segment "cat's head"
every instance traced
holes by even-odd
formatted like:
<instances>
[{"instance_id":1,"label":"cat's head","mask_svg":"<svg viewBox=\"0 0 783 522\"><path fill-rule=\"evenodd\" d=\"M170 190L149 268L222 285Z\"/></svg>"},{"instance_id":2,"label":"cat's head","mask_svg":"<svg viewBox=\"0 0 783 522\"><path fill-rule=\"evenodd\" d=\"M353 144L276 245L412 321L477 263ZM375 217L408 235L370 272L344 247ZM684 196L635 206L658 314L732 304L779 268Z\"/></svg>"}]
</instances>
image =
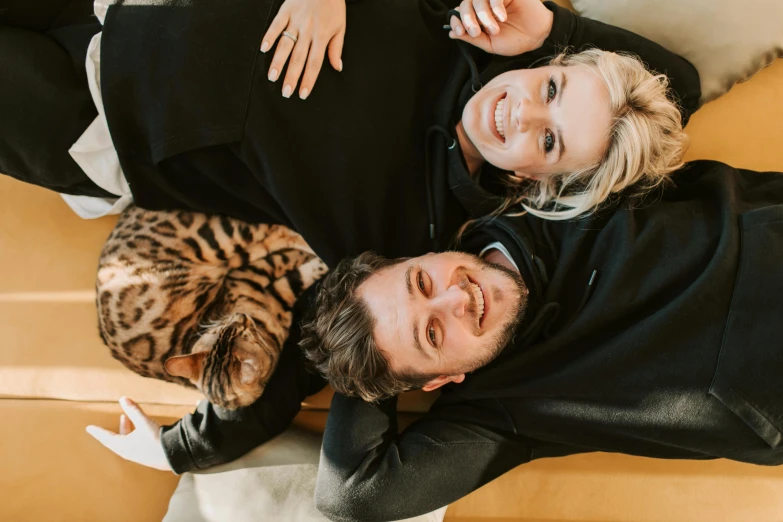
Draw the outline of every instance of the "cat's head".
<instances>
[{"instance_id":1,"label":"cat's head","mask_svg":"<svg viewBox=\"0 0 783 522\"><path fill-rule=\"evenodd\" d=\"M212 404L228 409L234 409L252 404L262 393L278 359L279 351L269 334L247 315L237 313L209 326L195 343L191 354L172 357L165 361L165 369L170 375L186 378L196 386Z\"/></svg>"}]
</instances>

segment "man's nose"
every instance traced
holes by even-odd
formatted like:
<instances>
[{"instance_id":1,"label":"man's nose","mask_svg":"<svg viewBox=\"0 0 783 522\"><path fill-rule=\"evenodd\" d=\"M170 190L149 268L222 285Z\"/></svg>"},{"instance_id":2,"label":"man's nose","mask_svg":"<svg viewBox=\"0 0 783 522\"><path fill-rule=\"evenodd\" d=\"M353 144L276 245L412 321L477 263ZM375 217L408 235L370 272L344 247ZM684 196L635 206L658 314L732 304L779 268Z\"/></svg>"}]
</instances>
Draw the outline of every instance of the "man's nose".
<instances>
[{"instance_id":1,"label":"man's nose","mask_svg":"<svg viewBox=\"0 0 783 522\"><path fill-rule=\"evenodd\" d=\"M532 129L539 127L545 122L547 115L546 107L527 98L522 98L515 109L513 115L513 124L520 133L525 133Z\"/></svg>"},{"instance_id":2,"label":"man's nose","mask_svg":"<svg viewBox=\"0 0 783 522\"><path fill-rule=\"evenodd\" d=\"M435 305L440 308L445 314L453 314L454 316L459 318L464 316L469 302L469 297L466 291L455 284L451 286L444 292L439 295L436 299Z\"/></svg>"}]
</instances>

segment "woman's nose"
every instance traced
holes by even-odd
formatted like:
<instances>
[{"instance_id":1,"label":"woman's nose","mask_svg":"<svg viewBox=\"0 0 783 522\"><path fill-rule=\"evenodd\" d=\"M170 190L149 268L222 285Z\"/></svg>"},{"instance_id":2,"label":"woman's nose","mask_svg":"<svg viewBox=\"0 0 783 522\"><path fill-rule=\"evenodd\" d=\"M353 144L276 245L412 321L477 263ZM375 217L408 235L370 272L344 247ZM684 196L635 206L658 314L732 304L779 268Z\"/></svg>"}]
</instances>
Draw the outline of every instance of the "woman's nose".
<instances>
[{"instance_id":1,"label":"woman's nose","mask_svg":"<svg viewBox=\"0 0 783 522\"><path fill-rule=\"evenodd\" d=\"M464 316L469 302L469 297L466 291L455 284L451 286L436 299L436 306L440 307L443 313L451 314L459 318Z\"/></svg>"},{"instance_id":2,"label":"woman's nose","mask_svg":"<svg viewBox=\"0 0 783 522\"><path fill-rule=\"evenodd\" d=\"M520 133L528 132L531 128L535 128L541 125L545 121L546 111L544 107L526 98L522 98L517 106L513 116L515 125L517 129Z\"/></svg>"}]
</instances>

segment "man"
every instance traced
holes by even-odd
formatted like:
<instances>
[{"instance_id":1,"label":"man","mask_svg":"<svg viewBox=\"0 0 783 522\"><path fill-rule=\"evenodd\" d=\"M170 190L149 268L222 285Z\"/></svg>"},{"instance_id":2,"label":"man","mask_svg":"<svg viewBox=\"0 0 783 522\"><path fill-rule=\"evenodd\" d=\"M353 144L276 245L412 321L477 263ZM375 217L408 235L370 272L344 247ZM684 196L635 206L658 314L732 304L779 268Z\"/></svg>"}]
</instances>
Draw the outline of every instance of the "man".
<instances>
[{"instance_id":1,"label":"man","mask_svg":"<svg viewBox=\"0 0 783 522\"><path fill-rule=\"evenodd\" d=\"M608 451L663 458L705 459L721 457L772 466L783 462L783 322L783 270L783 174L743 172L715 162L697 162L675 179L676 185L644 199L634 199L578 222L546 222L525 216L489 218L467 229L462 245L465 253L444 253L391 261L369 254L342 263L325 280L319 292L317 317L305 326L303 345L312 361L342 395L335 396L326 429L317 489L318 507L334 520L383 520L413 516L458 499L514 467L534 459L591 451ZM398 435L395 417L396 393L418 387L428 391L443 387L442 394L424 418Z\"/></svg>"}]
</instances>

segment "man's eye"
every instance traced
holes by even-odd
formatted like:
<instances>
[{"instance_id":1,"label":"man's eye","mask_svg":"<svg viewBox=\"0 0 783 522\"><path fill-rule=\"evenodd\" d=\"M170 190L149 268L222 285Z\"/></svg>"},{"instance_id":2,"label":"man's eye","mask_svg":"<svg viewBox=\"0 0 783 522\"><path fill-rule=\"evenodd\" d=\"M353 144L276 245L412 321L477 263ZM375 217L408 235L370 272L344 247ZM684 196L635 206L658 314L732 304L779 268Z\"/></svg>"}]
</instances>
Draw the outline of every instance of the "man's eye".
<instances>
[{"instance_id":1,"label":"man's eye","mask_svg":"<svg viewBox=\"0 0 783 522\"><path fill-rule=\"evenodd\" d=\"M425 293L425 286L422 273L423 272L419 272L417 276L417 282L419 290L423 293Z\"/></svg>"},{"instance_id":2,"label":"man's eye","mask_svg":"<svg viewBox=\"0 0 783 522\"><path fill-rule=\"evenodd\" d=\"M546 131L544 144L546 153L548 153L552 151L554 147L555 143L555 139L554 136L551 131L547 130Z\"/></svg>"},{"instance_id":3,"label":"man's eye","mask_svg":"<svg viewBox=\"0 0 783 522\"><path fill-rule=\"evenodd\" d=\"M557 93L557 88L555 83L553 79L551 77L549 80L547 96L547 103L551 102L555 97Z\"/></svg>"},{"instance_id":4,"label":"man's eye","mask_svg":"<svg viewBox=\"0 0 783 522\"><path fill-rule=\"evenodd\" d=\"M433 346L437 346L437 339L435 330L434 326L430 325L428 328L428 333L429 339L431 343Z\"/></svg>"}]
</instances>

